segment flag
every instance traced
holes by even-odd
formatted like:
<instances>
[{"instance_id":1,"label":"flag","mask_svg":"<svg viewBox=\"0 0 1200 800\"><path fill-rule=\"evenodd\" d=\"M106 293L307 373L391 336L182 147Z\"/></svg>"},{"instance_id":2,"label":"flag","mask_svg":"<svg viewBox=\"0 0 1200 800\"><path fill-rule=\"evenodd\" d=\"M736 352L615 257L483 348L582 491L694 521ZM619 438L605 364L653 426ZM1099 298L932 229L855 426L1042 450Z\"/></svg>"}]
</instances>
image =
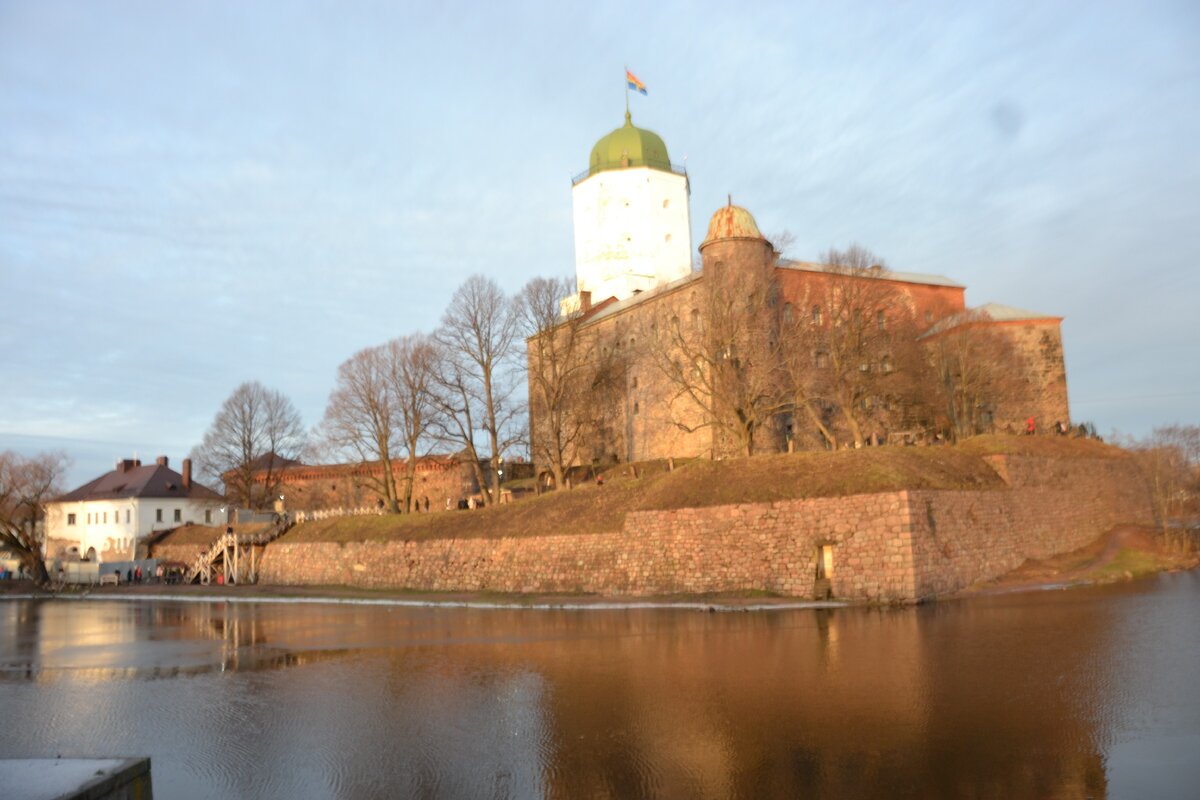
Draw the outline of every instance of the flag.
<instances>
[{"instance_id":1,"label":"flag","mask_svg":"<svg viewBox=\"0 0 1200 800\"><path fill-rule=\"evenodd\" d=\"M644 83L636 77L633 73L626 69L627 88L637 91L643 95L648 95L647 90Z\"/></svg>"}]
</instances>

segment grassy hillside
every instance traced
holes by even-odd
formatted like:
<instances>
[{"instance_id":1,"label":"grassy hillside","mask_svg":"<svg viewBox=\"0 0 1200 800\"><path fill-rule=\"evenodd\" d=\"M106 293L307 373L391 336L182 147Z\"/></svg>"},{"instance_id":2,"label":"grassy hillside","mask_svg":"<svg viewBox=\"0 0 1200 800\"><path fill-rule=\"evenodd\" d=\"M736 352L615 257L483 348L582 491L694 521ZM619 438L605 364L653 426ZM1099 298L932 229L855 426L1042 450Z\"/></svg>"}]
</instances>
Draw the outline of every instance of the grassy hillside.
<instances>
[{"instance_id":1,"label":"grassy hillside","mask_svg":"<svg viewBox=\"0 0 1200 800\"><path fill-rule=\"evenodd\" d=\"M832 452L809 452L717 461L693 459L668 472L665 461L620 465L606 472L604 486L588 483L569 491L555 492L497 508L427 514L370 516L331 519L299 525L283 539L287 542L542 536L552 534L612 532L620 530L627 510L657 510L814 497L827 497L910 489L1001 489L1005 485L980 456L999 453L1088 458L1124 457L1122 450L1093 441L1040 437L980 436L954 447L890 447Z\"/></svg>"}]
</instances>

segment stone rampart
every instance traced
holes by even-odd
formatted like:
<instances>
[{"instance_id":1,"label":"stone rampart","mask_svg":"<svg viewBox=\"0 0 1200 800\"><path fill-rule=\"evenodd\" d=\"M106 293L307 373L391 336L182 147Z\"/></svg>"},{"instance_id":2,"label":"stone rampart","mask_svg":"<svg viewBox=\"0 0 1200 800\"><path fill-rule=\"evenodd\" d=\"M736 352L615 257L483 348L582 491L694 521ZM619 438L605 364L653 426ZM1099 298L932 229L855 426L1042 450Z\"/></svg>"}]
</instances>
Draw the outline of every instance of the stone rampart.
<instances>
[{"instance_id":1,"label":"stone rampart","mask_svg":"<svg viewBox=\"0 0 1200 800\"><path fill-rule=\"evenodd\" d=\"M804 598L813 596L818 547L833 546L832 591L836 598L878 601L909 601L959 589L977 580L999 576L1024 561L1078 548L1121 522L1153 521L1144 484L1128 459L1046 459L999 457L992 462L1011 488L989 491L902 491L866 495L628 513L621 532L537 537L440 539L423 541L291 543L286 537L268 546L261 566L263 583L398 588L430 591L576 593L636 596L763 591Z\"/></svg>"}]
</instances>

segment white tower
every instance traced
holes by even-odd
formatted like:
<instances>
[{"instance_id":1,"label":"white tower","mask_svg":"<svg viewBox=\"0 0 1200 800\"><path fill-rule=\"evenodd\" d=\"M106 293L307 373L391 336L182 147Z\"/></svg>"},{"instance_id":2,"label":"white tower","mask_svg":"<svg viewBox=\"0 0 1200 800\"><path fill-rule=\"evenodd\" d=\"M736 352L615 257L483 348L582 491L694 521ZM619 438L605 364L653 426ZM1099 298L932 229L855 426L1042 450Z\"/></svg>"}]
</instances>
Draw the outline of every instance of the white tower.
<instances>
[{"instance_id":1,"label":"white tower","mask_svg":"<svg viewBox=\"0 0 1200 800\"><path fill-rule=\"evenodd\" d=\"M635 127L627 110L624 125L599 140L591 152L589 170L574 181L573 196L577 286L579 293L589 292L592 304L614 296L620 300L686 276L692 271L690 232L689 185L685 170L671 165L665 144L656 133Z\"/></svg>"}]
</instances>

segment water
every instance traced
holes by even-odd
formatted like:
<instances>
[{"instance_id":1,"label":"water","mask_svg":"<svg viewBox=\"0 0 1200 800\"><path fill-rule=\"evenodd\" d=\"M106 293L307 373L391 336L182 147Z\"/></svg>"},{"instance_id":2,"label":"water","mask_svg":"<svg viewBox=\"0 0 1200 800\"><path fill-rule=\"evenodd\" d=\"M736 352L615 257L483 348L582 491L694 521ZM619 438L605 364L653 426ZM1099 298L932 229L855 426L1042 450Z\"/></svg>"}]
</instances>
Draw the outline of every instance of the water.
<instances>
[{"instance_id":1,"label":"water","mask_svg":"<svg viewBox=\"0 0 1200 800\"><path fill-rule=\"evenodd\" d=\"M0 601L0 756L151 755L157 798L556 797L769 797L1192 798L1200 795L1200 574L1190 573L1104 588L998 596L905 609L843 609L711 614L693 610L542 611L126 601Z\"/></svg>"}]
</instances>

